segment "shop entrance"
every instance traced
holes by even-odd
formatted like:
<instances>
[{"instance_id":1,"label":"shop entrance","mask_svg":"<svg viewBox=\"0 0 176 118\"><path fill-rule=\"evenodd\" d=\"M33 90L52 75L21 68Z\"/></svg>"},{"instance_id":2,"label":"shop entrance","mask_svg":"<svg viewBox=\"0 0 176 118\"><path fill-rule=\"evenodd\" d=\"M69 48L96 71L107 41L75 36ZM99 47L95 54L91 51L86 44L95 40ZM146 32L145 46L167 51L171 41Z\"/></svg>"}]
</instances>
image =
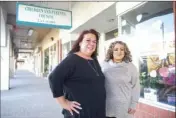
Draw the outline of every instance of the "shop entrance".
<instances>
[{"instance_id":1,"label":"shop entrance","mask_svg":"<svg viewBox=\"0 0 176 118\"><path fill-rule=\"evenodd\" d=\"M46 77L48 75L49 71L49 48L47 48L44 52L44 77Z\"/></svg>"}]
</instances>

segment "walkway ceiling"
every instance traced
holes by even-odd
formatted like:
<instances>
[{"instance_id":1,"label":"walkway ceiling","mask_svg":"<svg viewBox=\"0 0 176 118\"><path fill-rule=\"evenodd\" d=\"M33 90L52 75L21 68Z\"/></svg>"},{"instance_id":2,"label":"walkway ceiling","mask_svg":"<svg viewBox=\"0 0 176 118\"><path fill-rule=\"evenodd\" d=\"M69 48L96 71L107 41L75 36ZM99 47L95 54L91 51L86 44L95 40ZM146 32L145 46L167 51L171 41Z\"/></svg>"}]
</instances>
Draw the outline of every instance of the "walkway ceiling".
<instances>
[{"instance_id":1,"label":"walkway ceiling","mask_svg":"<svg viewBox=\"0 0 176 118\"><path fill-rule=\"evenodd\" d=\"M96 16L89 20L84 24L79 27L73 31L71 32L74 33L78 33L82 31L83 30L93 28L100 32L101 34L101 32L105 33L113 30L117 28L118 27L118 23L116 13L116 3L114 3L114 4L100 13ZM124 15L128 20L129 18L131 22L135 24L137 22L131 19L137 19L133 17L135 17L141 13L147 13L145 12L151 13L146 16L148 16L152 14L154 14L164 9L168 9L167 11L169 12L171 7L171 11L172 9L172 3L171 1L166 2L162 1L164 2L148 2L142 6L139 10L135 11L135 9L133 13L130 12L128 15ZM145 20L147 20L146 18Z\"/></svg>"},{"instance_id":2,"label":"walkway ceiling","mask_svg":"<svg viewBox=\"0 0 176 118\"><path fill-rule=\"evenodd\" d=\"M22 26L16 25L16 2L14 1L8 2L10 1L6 1L2 2L2 3L7 13L7 24L11 25L12 27L11 33L13 41L14 47L19 50L19 49L28 50L34 49L37 43L41 42L41 41L44 37L51 29L49 28L44 28L28 26ZM51 2L47 1L45 2L39 1L41 2L36 2L32 1L34 2L23 2L24 4L28 4L40 6L52 8L62 9L66 10L70 10L71 8L75 3L76 2ZM34 31L32 35L30 36L28 36L28 33L31 28Z\"/></svg>"},{"instance_id":3,"label":"walkway ceiling","mask_svg":"<svg viewBox=\"0 0 176 118\"><path fill-rule=\"evenodd\" d=\"M87 22L73 31L71 32L74 33L78 33L82 31L83 30L93 28L97 30L97 31L101 33L102 32L108 32L112 30L116 29L118 24L116 14L116 3L114 3L114 4L100 13L96 16L87 21Z\"/></svg>"},{"instance_id":4,"label":"walkway ceiling","mask_svg":"<svg viewBox=\"0 0 176 118\"><path fill-rule=\"evenodd\" d=\"M140 14L143 14L143 17L140 22L143 22L154 17L160 16L164 14L171 13L173 10L172 2L170 1L162 1L158 2L148 2L140 7L129 12L123 15L122 18L126 19L128 20L128 24L129 23L132 25L137 25L135 24L140 23L136 20L136 16Z\"/></svg>"}]
</instances>

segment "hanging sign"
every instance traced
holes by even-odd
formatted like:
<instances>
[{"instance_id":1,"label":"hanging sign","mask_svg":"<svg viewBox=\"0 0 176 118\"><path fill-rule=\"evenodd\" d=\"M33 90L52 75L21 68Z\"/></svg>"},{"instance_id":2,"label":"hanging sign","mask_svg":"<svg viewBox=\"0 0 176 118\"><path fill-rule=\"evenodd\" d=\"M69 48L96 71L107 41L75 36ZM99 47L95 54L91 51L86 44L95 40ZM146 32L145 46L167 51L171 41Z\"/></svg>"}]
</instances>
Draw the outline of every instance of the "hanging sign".
<instances>
[{"instance_id":1,"label":"hanging sign","mask_svg":"<svg viewBox=\"0 0 176 118\"><path fill-rule=\"evenodd\" d=\"M40 27L56 28L65 29L70 29L72 26L72 15L71 11L57 9L42 7L30 5L23 4L21 3L17 3L16 6L17 17L16 22L19 25L35 26Z\"/></svg>"}]
</instances>

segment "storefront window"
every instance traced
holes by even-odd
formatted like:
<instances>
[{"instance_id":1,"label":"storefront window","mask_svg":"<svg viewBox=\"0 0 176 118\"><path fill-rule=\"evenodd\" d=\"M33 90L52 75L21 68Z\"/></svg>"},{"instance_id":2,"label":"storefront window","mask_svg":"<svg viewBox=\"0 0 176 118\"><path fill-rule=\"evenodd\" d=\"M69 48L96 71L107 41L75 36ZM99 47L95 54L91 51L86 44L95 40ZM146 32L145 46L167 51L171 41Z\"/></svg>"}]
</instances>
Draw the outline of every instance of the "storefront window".
<instances>
[{"instance_id":1,"label":"storefront window","mask_svg":"<svg viewBox=\"0 0 176 118\"><path fill-rule=\"evenodd\" d=\"M72 42L68 42L62 45L62 59L64 59L66 57L70 50L70 43Z\"/></svg>"},{"instance_id":2,"label":"storefront window","mask_svg":"<svg viewBox=\"0 0 176 118\"><path fill-rule=\"evenodd\" d=\"M50 72L54 69L57 62L56 57L56 44L55 44L51 46L50 49Z\"/></svg>"},{"instance_id":3,"label":"storefront window","mask_svg":"<svg viewBox=\"0 0 176 118\"><path fill-rule=\"evenodd\" d=\"M75 42L76 41L70 41L64 44L62 44L62 59L64 59L68 54Z\"/></svg>"},{"instance_id":4,"label":"storefront window","mask_svg":"<svg viewBox=\"0 0 176 118\"><path fill-rule=\"evenodd\" d=\"M48 47L45 51L44 49L44 76L48 76L47 75L49 72L49 49Z\"/></svg>"},{"instance_id":5,"label":"storefront window","mask_svg":"<svg viewBox=\"0 0 176 118\"><path fill-rule=\"evenodd\" d=\"M109 32L105 33L105 41L115 38L118 36L118 29L115 29Z\"/></svg>"},{"instance_id":6,"label":"storefront window","mask_svg":"<svg viewBox=\"0 0 176 118\"><path fill-rule=\"evenodd\" d=\"M175 105L176 96L176 92L175 63L175 45L174 22L174 17L172 5L172 2L148 2L138 8L127 13L121 16L121 34L129 38L127 40L135 39L136 50L134 50L138 52L138 60L139 58L140 71L141 97L153 101L160 102L171 105Z\"/></svg>"}]
</instances>

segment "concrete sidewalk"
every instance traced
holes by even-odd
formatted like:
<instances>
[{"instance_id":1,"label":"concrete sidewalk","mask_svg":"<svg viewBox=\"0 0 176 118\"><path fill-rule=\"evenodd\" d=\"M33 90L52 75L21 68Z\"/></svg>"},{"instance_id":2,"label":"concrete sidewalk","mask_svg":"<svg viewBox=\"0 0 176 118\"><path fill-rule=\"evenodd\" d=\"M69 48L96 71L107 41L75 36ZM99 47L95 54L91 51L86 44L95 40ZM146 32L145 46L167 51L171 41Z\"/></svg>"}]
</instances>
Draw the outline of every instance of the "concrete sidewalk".
<instances>
[{"instance_id":1,"label":"concrete sidewalk","mask_svg":"<svg viewBox=\"0 0 176 118\"><path fill-rule=\"evenodd\" d=\"M10 80L10 90L8 91L1 91L1 118L63 118L63 116L61 113L61 108L58 103L57 104L55 99L53 99L49 86L48 81L48 80L41 78L36 77L34 74L28 71L24 70L20 70L15 73L15 77L14 78Z\"/></svg>"}]
</instances>

